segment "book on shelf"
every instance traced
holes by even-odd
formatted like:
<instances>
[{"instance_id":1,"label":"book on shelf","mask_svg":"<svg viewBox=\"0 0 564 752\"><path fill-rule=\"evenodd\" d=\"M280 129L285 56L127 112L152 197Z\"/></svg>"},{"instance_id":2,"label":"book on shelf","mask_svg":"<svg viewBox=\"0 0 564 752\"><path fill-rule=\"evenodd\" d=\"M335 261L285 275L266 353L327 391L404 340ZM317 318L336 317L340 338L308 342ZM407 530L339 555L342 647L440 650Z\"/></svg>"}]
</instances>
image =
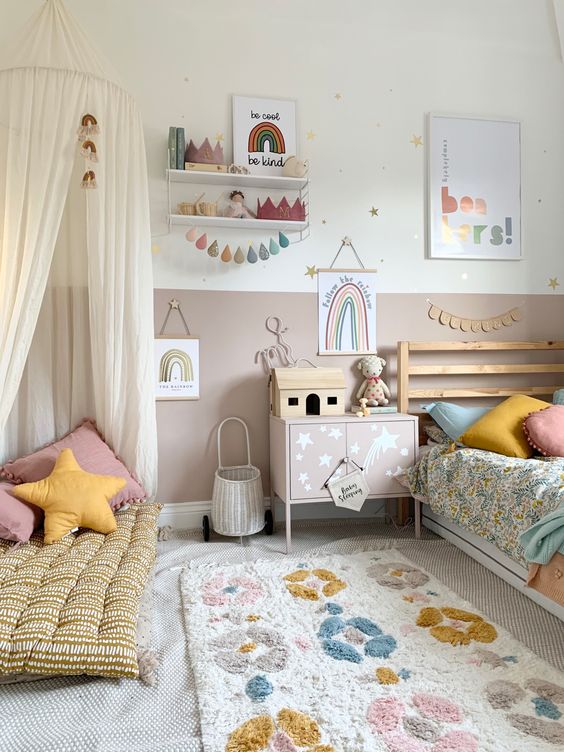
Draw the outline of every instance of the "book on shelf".
<instances>
[{"instance_id":1,"label":"book on shelf","mask_svg":"<svg viewBox=\"0 0 564 752\"><path fill-rule=\"evenodd\" d=\"M177 148L176 150L177 140L176 127L171 126L169 129L168 147L169 167L171 169L177 169Z\"/></svg>"},{"instance_id":2,"label":"book on shelf","mask_svg":"<svg viewBox=\"0 0 564 752\"><path fill-rule=\"evenodd\" d=\"M397 413L397 405L393 405L389 405L381 406L367 406L366 410L368 410L370 414L391 413ZM354 413L361 410L360 405L352 405L350 410Z\"/></svg>"},{"instance_id":3,"label":"book on shelf","mask_svg":"<svg viewBox=\"0 0 564 752\"><path fill-rule=\"evenodd\" d=\"M186 146L185 139L185 129L182 127L176 127L176 169L184 170L184 158Z\"/></svg>"},{"instance_id":4,"label":"book on shelf","mask_svg":"<svg viewBox=\"0 0 564 752\"><path fill-rule=\"evenodd\" d=\"M185 162L184 169L188 171L200 172L218 172L227 173L228 168L227 165L221 164L213 164L199 163Z\"/></svg>"}]
</instances>

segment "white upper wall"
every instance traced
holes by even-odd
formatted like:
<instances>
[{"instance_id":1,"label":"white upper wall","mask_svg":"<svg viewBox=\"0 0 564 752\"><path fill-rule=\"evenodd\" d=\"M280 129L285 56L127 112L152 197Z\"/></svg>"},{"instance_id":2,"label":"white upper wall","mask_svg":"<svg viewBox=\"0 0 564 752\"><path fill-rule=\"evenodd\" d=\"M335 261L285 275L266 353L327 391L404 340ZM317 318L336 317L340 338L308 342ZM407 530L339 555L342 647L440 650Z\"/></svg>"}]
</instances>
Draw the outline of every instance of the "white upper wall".
<instances>
[{"instance_id":1,"label":"white upper wall","mask_svg":"<svg viewBox=\"0 0 564 752\"><path fill-rule=\"evenodd\" d=\"M201 2L182 0L67 0L68 7L119 72L123 83L137 99L144 118L150 177L154 241L159 250L154 257L156 287L215 289L313 291L316 283L304 274L307 265L328 266L345 234L350 236L366 265L378 267L381 291L553 293L547 286L548 277L559 277L564 290L563 230L560 226L564 203L564 77L552 0L347 0L286 0L282 3L258 0ZM231 159L231 97L233 93L297 100L299 154L311 160L311 236L302 243L294 245L266 263L237 266L212 259L184 240L184 228L175 226L167 236L165 171L168 125L183 125L196 142L224 132L227 159ZM519 262L433 261L424 260L424 150L409 143L413 134L423 135L425 113L429 111L507 117L522 120L522 215L524 260ZM38 6L39 0L0 0L0 47ZM268 239L268 233L232 231L223 235L210 230L208 239L237 246ZM187 186L184 199L194 197L193 186ZM369 207L378 207L380 216L371 218ZM317 134L314 140L306 140L308 130Z\"/></svg>"}]
</instances>

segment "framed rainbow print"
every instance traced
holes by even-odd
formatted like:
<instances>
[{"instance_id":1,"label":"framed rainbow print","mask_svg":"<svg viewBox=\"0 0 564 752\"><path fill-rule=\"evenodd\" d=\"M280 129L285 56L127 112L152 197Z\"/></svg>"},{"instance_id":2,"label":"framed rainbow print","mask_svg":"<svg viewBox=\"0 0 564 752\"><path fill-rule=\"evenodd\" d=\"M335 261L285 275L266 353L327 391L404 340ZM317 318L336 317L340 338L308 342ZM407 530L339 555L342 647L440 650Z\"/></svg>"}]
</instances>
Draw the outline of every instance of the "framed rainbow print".
<instances>
[{"instance_id":1,"label":"framed rainbow print","mask_svg":"<svg viewBox=\"0 0 564 752\"><path fill-rule=\"evenodd\" d=\"M426 140L427 158L427 257L433 259L521 260L522 256L521 231L521 197L520 122L511 120L429 114Z\"/></svg>"},{"instance_id":2,"label":"framed rainbow print","mask_svg":"<svg viewBox=\"0 0 564 752\"><path fill-rule=\"evenodd\" d=\"M233 96L233 164L246 167L250 173L257 174L281 175L284 163L288 157L296 154L296 123L295 100L286 100L266 99L251 97Z\"/></svg>"},{"instance_id":3,"label":"framed rainbow print","mask_svg":"<svg viewBox=\"0 0 564 752\"><path fill-rule=\"evenodd\" d=\"M330 269L318 269L318 355L356 355L376 353L376 271L368 269Z\"/></svg>"},{"instance_id":4,"label":"framed rainbow print","mask_svg":"<svg viewBox=\"0 0 564 752\"><path fill-rule=\"evenodd\" d=\"M155 337L154 344L155 394L156 400L196 400L200 398L199 370L199 337L177 335L175 336L160 335Z\"/></svg>"}]
</instances>

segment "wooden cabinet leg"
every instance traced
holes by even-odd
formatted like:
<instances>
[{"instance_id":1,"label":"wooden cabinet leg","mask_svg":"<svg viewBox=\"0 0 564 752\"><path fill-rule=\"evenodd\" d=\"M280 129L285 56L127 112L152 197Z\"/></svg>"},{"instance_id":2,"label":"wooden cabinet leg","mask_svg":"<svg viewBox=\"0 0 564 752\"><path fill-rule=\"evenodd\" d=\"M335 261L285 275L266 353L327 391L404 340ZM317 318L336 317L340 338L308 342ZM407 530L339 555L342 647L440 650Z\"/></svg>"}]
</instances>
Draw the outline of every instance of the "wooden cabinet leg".
<instances>
[{"instance_id":1,"label":"wooden cabinet leg","mask_svg":"<svg viewBox=\"0 0 564 752\"><path fill-rule=\"evenodd\" d=\"M417 499L414 499L415 528L415 535L416 539L420 539L421 531L421 501Z\"/></svg>"},{"instance_id":2,"label":"wooden cabinet leg","mask_svg":"<svg viewBox=\"0 0 564 752\"><path fill-rule=\"evenodd\" d=\"M285 517L286 539L286 552L287 554L291 553L292 548L291 537L291 504L287 501L285 501Z\"/></svg>"}]
</instances>

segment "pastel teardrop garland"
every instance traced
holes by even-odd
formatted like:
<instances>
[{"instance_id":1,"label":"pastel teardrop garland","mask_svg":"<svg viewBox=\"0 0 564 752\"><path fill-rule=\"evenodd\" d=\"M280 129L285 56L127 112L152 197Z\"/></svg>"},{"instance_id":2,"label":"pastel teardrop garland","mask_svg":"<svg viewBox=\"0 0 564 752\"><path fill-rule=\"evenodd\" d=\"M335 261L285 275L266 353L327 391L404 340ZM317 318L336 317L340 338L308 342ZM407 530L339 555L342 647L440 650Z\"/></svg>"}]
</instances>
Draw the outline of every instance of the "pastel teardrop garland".
<instances>
[{"instance_id":1,"label":"pastel teardrop garland","mask_svg":"<svg viewBox=\"0 0 564 752\"><path fill-rule=\"evenodd\" d=\"M271 256L279 254L281 249L289 247L290 241L281 231L278 235L278 242L271 236L268 246L261 241L258 254L250 243L246 256L240 246L239 246L234 254L232 254L229 244L226 244L220 256L219 247L217 240L213 240L208 247L208 241L207 234L204 233L198 237L198 231L196 227L192 227L185 233L185 237L188 242L194 242L196 247L200 250L207 250L208 255L213 258L220 257L223 262L228 263L233 260L236 264L240 264L244 263L246 258L248 263L255 264L258 260L267 261Z\"/></svg>"}]
</instances>

